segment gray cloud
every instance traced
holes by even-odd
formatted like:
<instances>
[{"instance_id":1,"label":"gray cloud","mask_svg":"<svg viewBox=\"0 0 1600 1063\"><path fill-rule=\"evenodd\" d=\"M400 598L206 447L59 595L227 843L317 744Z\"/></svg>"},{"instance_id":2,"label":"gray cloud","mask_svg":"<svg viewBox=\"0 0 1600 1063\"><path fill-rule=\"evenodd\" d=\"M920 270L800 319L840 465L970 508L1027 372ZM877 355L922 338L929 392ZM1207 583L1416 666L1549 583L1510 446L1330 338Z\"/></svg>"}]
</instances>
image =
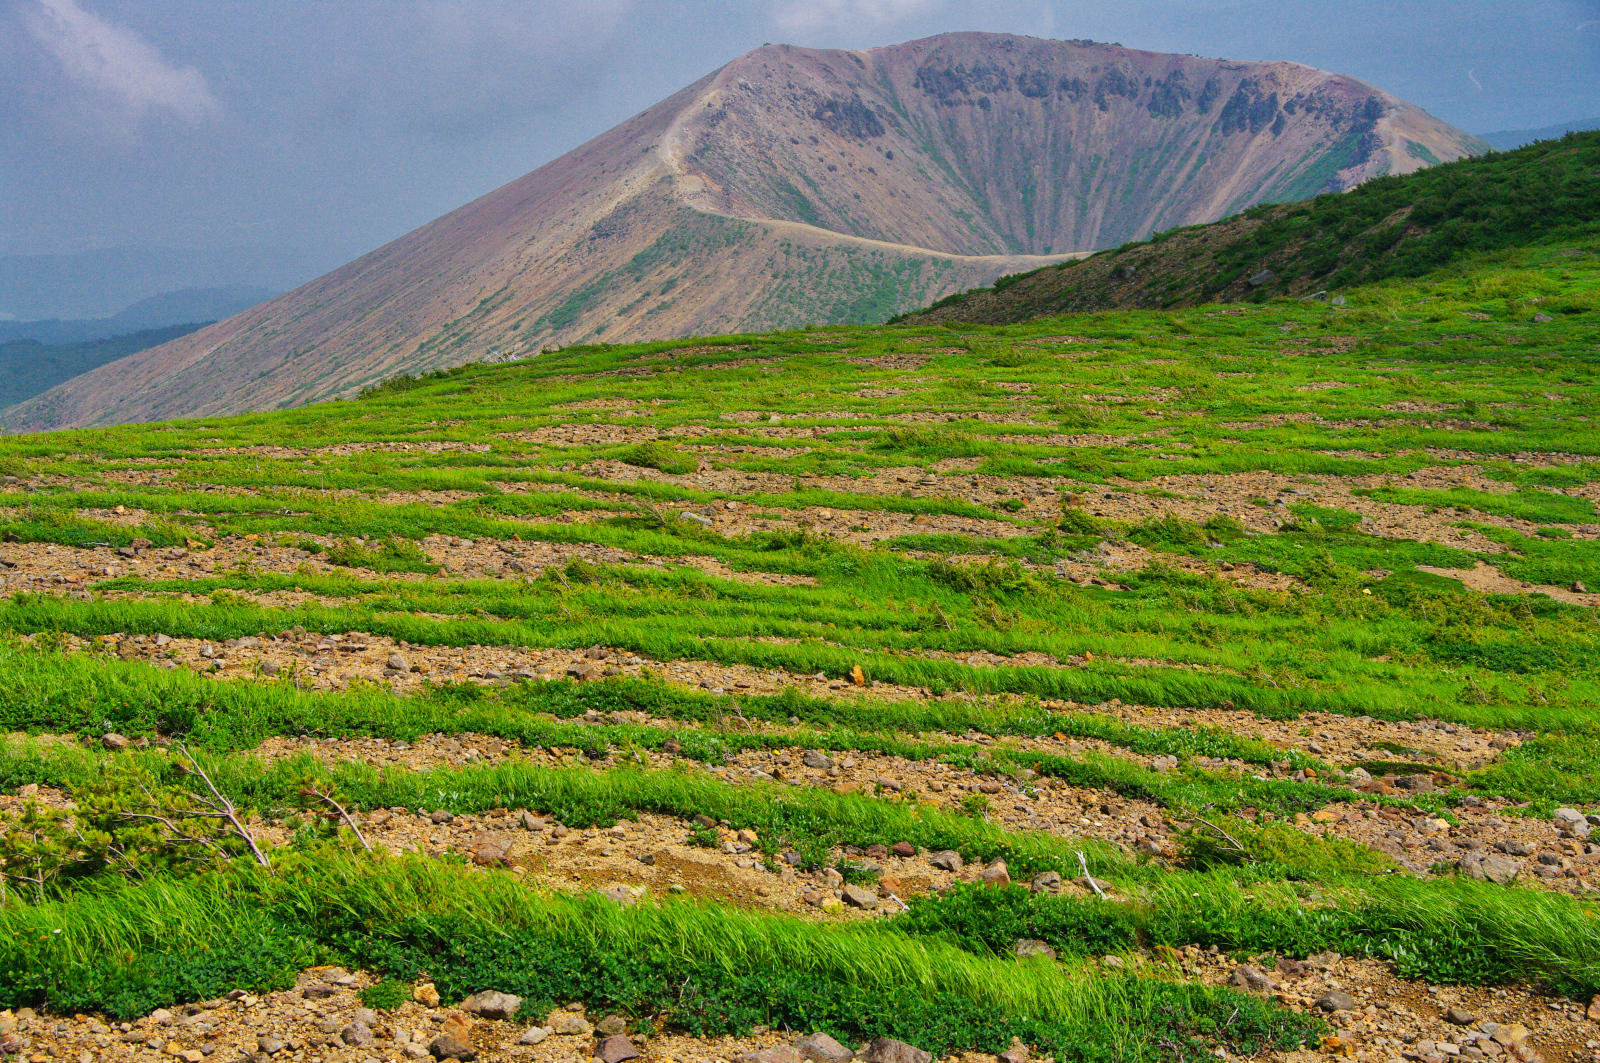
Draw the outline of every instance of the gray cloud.
<instances>
[{"instance_id":1,"label":"gray cloud","mask_svg":"<svg viewBox=\"0 0 1600 1063\"><path fill-rule=\"evenodd\" d=\"M56 61L65 77L111 114L135 121L154 113L167 113L194 125L220 115L222 108L199 69L173 64L137 33L92 14L73 0L40 0L26 15L25 23L38 43Z\"/></svg>"}]
</instances>

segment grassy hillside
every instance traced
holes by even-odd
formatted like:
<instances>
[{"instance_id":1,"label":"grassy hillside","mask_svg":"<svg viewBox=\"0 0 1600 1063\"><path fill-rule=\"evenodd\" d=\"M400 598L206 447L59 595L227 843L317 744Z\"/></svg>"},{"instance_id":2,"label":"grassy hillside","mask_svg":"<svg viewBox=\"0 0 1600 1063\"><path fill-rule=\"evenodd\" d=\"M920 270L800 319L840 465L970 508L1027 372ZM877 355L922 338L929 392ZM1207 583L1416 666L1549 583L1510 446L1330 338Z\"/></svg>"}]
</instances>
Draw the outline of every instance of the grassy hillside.
<instances>
[{"instance_id":1,"label":"grassy hillside","mask_svg":"<svg viewBox=\"0 0 1600 1063\"><path fill-rule=\"evenodd\" d=\"M994 287L954 296L900 320L1011 323L1054 314L1120 307L1154 308L1192 306L1212 301L1260 301L1288 294L1305 296L1395 277L1418 277L1470 255L1544 240L1571 241L1600 236L1600 132L1574 134L1512 152L1465 160L1403 176L1376 179L1345 193L1325 195L1301 204L1258 207L1214 224L1176 230L1077 262L1004 278Z\"/></svg>"},{"instance_id":2,"label":"grassy hillside","mask_svg":"<svg viewBox=\"0 0 1600 1063\"><path fill-rule=\"evenodd\" d=\"M72 343L50 344L24 339L0 343L0 427L4 422L4 409L39 394L70 378L136 352L150 348L195 331L207 322L200 322L139 331L100 339Z\"/></svg>"},{"instance_id":3,"label":"grassy hillside","mask_svg":"<svg viewBox=\"0 0 1600 1063\"><path fill-rule=\"evenodd\" d=\"M1581 813L1600 811L1600 314L1600 255L1592 244L1548 244L1476 259L1446 274L1349 290L1347 307L1302 302L1066 317L1004 327L846 327L560 352L515 365L465 367L292 412L0 439L0 743L0 1006L51 1009L20 1032L65 1059L96 1050L94 1012L180 1051L254 1052L259 1038L397 1050L458 1029L484 1059L527 1058L522 1031L615 1015L658 1056L726 1058L816 1029L852 1044L888 1035L940 1054L1027 1046L1061 1060L1285 1058L1300 1045L1382 1059L1420 1042L1473 1045L1500 1032L1521 1057L1580 1058L1600 977L1599 857ZM521 996L517 1020L450 1018L445 1010L482 989ZM594 1042L555 1029L550 1046L589 1053ZM194 1016L147 1017L198 1000Z\"/></svg>"}]
</instances>

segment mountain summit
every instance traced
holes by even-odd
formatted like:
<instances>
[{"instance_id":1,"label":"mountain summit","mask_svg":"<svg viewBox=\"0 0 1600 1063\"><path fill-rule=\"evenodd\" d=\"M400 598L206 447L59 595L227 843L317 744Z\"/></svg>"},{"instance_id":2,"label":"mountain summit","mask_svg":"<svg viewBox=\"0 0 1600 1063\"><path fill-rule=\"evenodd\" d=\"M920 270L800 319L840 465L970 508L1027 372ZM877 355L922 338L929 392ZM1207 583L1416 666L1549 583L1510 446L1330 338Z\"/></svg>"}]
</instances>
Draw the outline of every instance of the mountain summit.
<instances>
[{"instance_id":1,"label":"mountain summit","mask_svg":"<svg viewBox=\"0 0 1600 1063\"><path fill-rule=\"evenodd\" d=\"M768 45L746 55L557 160L307 285L204 330L95 370L7 413L11 430L125 422L291 406L350 393L388 377L487 359L511 359L574 343L772 329L818 322L878 320L1008 273L1231 213L1262 201L1298 199L1471 154L1483 145L1435 118L1363 82L1292 63L1250 63L1137 51L1092 43L961 32L858 53Z\"/></svg>"}]
</instances>

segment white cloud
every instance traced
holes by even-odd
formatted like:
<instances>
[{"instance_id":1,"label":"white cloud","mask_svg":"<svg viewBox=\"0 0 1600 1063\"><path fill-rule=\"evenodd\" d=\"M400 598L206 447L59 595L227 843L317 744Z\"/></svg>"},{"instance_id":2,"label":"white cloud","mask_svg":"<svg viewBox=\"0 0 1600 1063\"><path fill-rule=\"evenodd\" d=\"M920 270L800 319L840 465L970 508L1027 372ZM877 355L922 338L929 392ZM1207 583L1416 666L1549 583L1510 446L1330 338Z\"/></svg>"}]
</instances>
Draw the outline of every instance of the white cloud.
<instances>
[{"instance_id":1,"label":"white cloud","mask_svg":"<svg viewBox=\"0 0 1600 1063\"><path fill-rule=\"evenodd\" d=\"M134 31L108 22L81 7L76 0L39 0L27 21L31 33L59 64L66 76L100 101L136 120L157 112L165 112L195 125L221 113L221 107L199 69L173 64Z\"/></svg>"},{"instance_id":2,"label":"white cloud","mask_svg":"<svg viewBox=\"0 0 1600 1063\"><path fill-rule=\"evenodd\" d=\"M807 34L822 31L880 27L931 13L944 6L943 0L786 0L777 6L772 19L779 28L790 33Z\"/></svg>"}]
</instances>

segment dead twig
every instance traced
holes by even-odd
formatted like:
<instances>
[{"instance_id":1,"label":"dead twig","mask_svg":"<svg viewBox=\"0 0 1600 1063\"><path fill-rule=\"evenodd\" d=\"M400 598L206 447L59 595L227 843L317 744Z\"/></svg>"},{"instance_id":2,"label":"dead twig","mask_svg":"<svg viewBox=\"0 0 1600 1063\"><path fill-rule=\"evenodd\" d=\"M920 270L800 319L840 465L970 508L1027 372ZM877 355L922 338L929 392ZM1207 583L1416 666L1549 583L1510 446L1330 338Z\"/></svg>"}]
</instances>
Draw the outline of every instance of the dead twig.
<instances>
[{"instance_id":1,"label":"dead twig","mask_svg":"<svg viewBox=\"0 0 1600 1063\"><path fill-rule=\"evenodd\" d=\"M1106 894L1090 874L1085 855L1082 850L1077 850L1076 855L1085 879L1099 898L1103 900L1107 899Z\"/></svg>"},{"instance_id":2,"label":"dead twig","mask_svg":"<svg viewBox=\"0 0 1600 1063\"><path fill-rule=\"evenodd\" d=\"M233 803L221 792L193 755L184 744L178 742L177 747L188 763L187 771L201 779L211 797L201 795L196 798L211 810L210 818L226 818L235 834L245 842L260 867L271 869L270 861L258 844L252 832L244 822Z\"/></svg>"},{"instance_id":3,"label":"dead twig","mask_svg":"<svg viewBox=\"0 0 1600 1063\"><path fill-rule=\"evenodd\" d=\"M1214 823L1204 818L1197 818L1196 822L1211 830L1230 846L1238 854L1242 856L1249 856L1249 850L1236 839Z\"/></svg>"},{"instance_id":4,"label":"dead twig","mask_svg":"<svg viewBox=\"0 0 1600 1063\"><path fill-rule=\"evenodd\" d=\"M314 797L333 809L342 822L351 830L365 851L371 852L372 848L366 839L348 811L331 794L313 786L308 786L300 792L305 796Z\"/></svg>"}]
</instances>

